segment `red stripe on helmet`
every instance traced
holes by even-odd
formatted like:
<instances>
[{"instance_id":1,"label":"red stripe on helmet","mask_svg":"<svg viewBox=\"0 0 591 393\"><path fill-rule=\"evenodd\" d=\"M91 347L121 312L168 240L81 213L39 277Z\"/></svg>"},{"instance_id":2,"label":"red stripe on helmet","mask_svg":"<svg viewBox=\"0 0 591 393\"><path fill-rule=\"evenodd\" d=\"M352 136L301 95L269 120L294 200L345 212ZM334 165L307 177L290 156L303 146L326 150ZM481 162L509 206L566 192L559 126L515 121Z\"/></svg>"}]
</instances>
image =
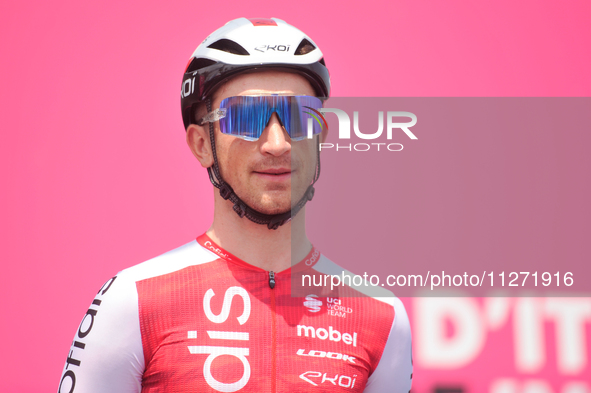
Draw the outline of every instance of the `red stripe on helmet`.
<instances>
[{"instance_id":1,"label":"red stripe on helmet","mask_svg":"<svg viewBox=\"0 0 591 393\"><path fill-rule=\"evenodd\" d=\"M192 57L191 57L188 62L185 68L185 73L186 73L188 69L194 58Z\"/></svg>"},{"instance_id":2,"label":"red stripe on helmet","mask_svg":"<svg viewBox=\"0 0 591 393\"><path fill-rule=\"evenodd\" d=\"M255 26L277 26L277 24L274 20L267 18L248 18L249 21Z\"/></svg>"}]
</instances>

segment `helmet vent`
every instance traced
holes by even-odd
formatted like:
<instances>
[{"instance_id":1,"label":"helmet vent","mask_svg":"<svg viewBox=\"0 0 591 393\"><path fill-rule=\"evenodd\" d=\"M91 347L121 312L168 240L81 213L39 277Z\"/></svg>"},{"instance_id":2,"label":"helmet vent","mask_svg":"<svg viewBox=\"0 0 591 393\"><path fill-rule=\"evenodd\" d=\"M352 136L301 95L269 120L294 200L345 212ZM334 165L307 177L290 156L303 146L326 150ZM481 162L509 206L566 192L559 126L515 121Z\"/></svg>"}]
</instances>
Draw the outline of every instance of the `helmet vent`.
<instances>
[{"instance_id":1,"label":"helmet vent","mask_svg":"<svg viewBox=\"0 0 591 393\"><path fill-rule=\"evenodd\" d=\"M187 68L186 73L193 72L211 65L216 64L216 61L204 58L194 58L191 62Z\"/></svg>"},{"instance_id":2,"label":"helmet vent","mask_svg":"<svg viewBox=\"0 0 591 393\"><path fill-rule=\"evenodd\" d=\"M222 51L238 55L244 55L248 56L249 52L240 45L232 40L225 39L221 39L209 45L208 48L216 49Z\"/></svg>"},{"instance_id":3,"label":"helmet vent","mask_svg":"<svg viewBox=\"0 0 591 393\"><path fill-rule=\"evenodd\" d=\"M295 52L295 55L304 55L311 52L317 48L311 43L311 42L304 38L300 43L297 48Z\"/></svg>"}]
</instances>

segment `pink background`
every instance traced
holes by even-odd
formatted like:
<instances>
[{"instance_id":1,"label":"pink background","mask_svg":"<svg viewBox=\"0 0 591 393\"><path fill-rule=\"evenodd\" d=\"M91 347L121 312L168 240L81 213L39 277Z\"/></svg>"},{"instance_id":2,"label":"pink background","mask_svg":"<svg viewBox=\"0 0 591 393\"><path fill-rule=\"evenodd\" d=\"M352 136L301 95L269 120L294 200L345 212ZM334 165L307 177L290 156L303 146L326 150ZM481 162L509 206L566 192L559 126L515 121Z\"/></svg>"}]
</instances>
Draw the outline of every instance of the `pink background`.
<instances>
[{"instance_id":1,"label":"pink background","mask_svg":"<svg viewBox=\"0 0 591 393\"><path fill-rule=\"evenodd\" d=\"M237 1L220 3L172 2L34 2L3 2L0 6L2 116L0 121L3 137L1 147L3 272L0 287L2 354L0 362L0 392L34 392L55 390L75 329L97 289L114 273L191 240L207 228L211 220L212 191L208 179L186 148L179 108L180 76L192 51L206 35L235 17L281 17L309 34L322 49L331 73L334 96L589 96L591 91L590 4L584 1L500 1L489 3L465 1L396 3L388 1L338 3L299 1L284 5L269 1L252 4ZM438 370L421 365L420 357L415 357L415 390L424 392L437 377ZM511 360L510 343L494 346L502 355L465 372L490 373L489 365ZM406 300L416 337L420 338L421 325L413 316L416 300ZM588 372L573 377L589 381Z\"/></svg>"},{"instance_id":2,"label":"pink background","mask_svg":"<svg viewBox=\"0 0 591 393\"><path fill-rule=\"evenodd\" d=\"M465 296L486 296L501 289L506 296L591 296L591 243L589 239L591 188L590 176L591 162L591 97L335 97L328 100L324 108L338 108L349 115L351 123L351 138L341 138L337 115L325 113L329 131L321 156L321 172L313 202L306 206L308 234L322 252L352 272L377 275L383 285L389 275L398 276L403 284L409 275L423 275L424 283L390 287L398 297L432 294L430 284L438 284L444 271L446 276L445 290L459 291ZM418 139L412 140L401 129L392 129L388 140L386 113L390 111L407 111L417 116L417 123L408 129ZM354 111L358 119L358 129L367 136L378 131L378 115L382 111L383 133L373 140L359 138L354 131ZM464 272L474 285L462 284ZM408 122L409 117L396 117L394 121Z\"/></svg>"}]
</instances>

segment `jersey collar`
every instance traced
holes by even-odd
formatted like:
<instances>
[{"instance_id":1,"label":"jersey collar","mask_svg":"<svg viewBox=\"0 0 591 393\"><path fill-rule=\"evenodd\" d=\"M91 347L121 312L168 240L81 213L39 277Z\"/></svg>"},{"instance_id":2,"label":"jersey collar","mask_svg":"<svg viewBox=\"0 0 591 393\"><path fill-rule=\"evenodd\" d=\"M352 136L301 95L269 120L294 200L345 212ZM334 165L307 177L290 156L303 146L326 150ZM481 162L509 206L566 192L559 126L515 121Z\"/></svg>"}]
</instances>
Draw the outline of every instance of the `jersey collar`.
<instances>
[{"instance_id":1,"label":"jersey collar","mask_svg":"<svg viewBox=\"0 0 591 393\"><path fill-rule=\"evenodd\" d=\"M245 268L263 271L265 270L250 264L244 261L227 251L217 244L205 233L196 238L196 240L201 246L217 255L219 257L229 262L236 264ZM304 259L289 268L277 273L278 274L288 274L294 271L301 271L309 269L315 265L319 261L321 254L313 245L311 250Z\"/></svg>"}]
</instances>

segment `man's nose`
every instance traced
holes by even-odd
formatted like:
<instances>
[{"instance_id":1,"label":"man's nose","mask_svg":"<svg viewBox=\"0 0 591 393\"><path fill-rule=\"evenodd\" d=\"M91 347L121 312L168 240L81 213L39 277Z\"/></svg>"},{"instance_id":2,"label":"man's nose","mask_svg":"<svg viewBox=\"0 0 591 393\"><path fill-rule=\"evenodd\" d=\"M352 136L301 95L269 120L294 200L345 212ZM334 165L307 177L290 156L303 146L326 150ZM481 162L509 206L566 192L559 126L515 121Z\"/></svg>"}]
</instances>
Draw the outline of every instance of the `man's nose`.
<instances>
[{"instance_id":1,"label":"man's nose","mask_svg":"<svg viewBox=\"0 0 591 393\"><path fill-rule=\"evenodd\" d=\"M276 113L274 112L271 117L259 140L261 142L260 146L262 154L270 154L276 156L280 156L291 150L291 139L282 125Z\"/></svg>"}]
</instances>

